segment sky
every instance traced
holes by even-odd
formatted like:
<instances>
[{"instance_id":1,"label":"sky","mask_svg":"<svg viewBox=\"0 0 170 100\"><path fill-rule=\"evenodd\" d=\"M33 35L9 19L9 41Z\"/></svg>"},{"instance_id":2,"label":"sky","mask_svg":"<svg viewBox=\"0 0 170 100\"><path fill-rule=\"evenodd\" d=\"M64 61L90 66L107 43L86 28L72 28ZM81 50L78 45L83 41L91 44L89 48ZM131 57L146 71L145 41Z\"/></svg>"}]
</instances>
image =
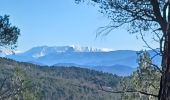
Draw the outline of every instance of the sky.
<instances>
[{"instance_id":1,"label":"sky","mask_svg":"<svg viewBox=\"0 0 170 100\"><path fill-rule=\"evenodd\" d=\"M21 36L19 37L17 50L24 51L36 46L44 46L42 45L51 46L60 46L75 45L92 47L99 48L109 48L115 50L137 50L146 49L144 44L140 38L136 39L137 35L129 34L126 30L126 26L117 29L112 31L109 35L105 36L98 36L96 39L96 31L99 27L107 25L111 21L108 19L98 11L99 9L95 6L90 5L83 3L79 4L75 4L74 0L1 0L0 7L0 15L6 14L10 15L10 22L14 25L18 26L21 31ZM152 41L150 41L151 45L155 48L158 46Z\"/></svg>"}]
</instances>

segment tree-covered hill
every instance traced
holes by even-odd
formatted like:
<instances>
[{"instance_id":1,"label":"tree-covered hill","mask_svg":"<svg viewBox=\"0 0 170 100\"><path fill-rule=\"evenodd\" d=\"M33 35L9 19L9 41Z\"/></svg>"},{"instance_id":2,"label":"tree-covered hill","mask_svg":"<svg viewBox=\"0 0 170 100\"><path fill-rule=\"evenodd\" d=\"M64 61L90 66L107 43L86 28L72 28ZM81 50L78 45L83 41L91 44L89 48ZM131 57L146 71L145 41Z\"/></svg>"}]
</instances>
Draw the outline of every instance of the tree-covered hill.
<instances>
[{"instance_id":1,"label":"tree-covered hill","mask_svg":"<svg viewBox=\"0 0 170 100\"><path fill-rule=\"evenodd\" d=\"M114 94L107 92L102 91L101 88L108 89L112 91L115 90L120 90L121 88L120 83L123 78L118 76L106 73L104 73L92 70L74 67L67 67L57 66L59 67L40 66L27 63L16 62L16 61L8 59L2 58L0 58L0 79L2 79L8 76L14 76L19 77L16 79L23 79L21 80L25 82L25 88L28 84L28 88L26 88L21 93L10 98L11 99L18 98L26 100L79 100L117 100L121 99L121 94ZM12 80L7 83L11 84L16 80ZM2 81L1 84L3 83Z\"/></svg>"}]
</instances>

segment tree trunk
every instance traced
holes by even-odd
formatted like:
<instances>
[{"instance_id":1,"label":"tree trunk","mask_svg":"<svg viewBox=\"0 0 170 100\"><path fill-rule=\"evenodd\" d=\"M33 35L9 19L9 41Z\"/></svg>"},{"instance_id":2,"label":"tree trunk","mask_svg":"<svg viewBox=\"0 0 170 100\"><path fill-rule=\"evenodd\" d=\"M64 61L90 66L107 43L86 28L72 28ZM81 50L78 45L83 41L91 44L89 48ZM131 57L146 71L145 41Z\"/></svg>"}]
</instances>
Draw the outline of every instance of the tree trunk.
<instances>
[{"instance_id":1,"label":"tree trunk","mask_svg":"<svg viewBox=\"0 0 170 100\"><path fill-rule=\"evenodd\" d=\"M160 83L160 87L159 96L158 100L170 100L170 22L169 24L168 22L167 27L166 33L164 37L165 38L164 47L164 51L162 57L162 71L163 71ZM169 10L169 14L170 15L170 12ZM170 16L169 15L169 18L170 18Z\"/></svg>"},{"instance_id":2,"label":"tree trunk","mask_svg":"<svg viewBox=\"0 0 170 100\"><path fill-rule=\"evenodd\" d=\"M166 26L166 32L164 34L164 40L165 38L164 45L164 51L162 57L162 71L163 71L160 83L160 87L159 96L158 100L170 100L170 2L169 0L168 9L169 7L168 12L168 22Z\"/></svg>"}]
</instances>

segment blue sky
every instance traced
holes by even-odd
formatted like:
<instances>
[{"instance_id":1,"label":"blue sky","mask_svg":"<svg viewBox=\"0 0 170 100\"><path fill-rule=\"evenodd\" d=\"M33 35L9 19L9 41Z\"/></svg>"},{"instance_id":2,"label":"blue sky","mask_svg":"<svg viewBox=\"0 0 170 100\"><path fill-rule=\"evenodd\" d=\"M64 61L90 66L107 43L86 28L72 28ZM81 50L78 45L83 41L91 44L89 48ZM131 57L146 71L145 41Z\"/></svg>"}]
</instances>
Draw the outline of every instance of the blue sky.
<instances>
[{"instance_id":1,"label":"blue sky","mask_svg":"<svg viewBox=\"0 0 170 100\"><path fill-rule=\"evenodd\" d=\"M100 13L98 12L98 8L90 5L82 4L75 4L73 0L1 0L0 7L0 15L6 14L10 15L10 20L12 24L18 26L21 30L21 35L18 42L18 50L24 51L29 49L35 46L40 46L44 45L53 46L74 45L87 46L101 48L110 48L114 50L121 50L125 49L132 50L138 50L145 49L143 43L140 39L136 39L136 35L131 35L125 31L125 27L113 31L108 35L104 37L100 37L96 38L96 31L98 27L107 25L110 20ZM155 49L157 45L151 41L150 41Z\"/></svg>"}]
</instances>

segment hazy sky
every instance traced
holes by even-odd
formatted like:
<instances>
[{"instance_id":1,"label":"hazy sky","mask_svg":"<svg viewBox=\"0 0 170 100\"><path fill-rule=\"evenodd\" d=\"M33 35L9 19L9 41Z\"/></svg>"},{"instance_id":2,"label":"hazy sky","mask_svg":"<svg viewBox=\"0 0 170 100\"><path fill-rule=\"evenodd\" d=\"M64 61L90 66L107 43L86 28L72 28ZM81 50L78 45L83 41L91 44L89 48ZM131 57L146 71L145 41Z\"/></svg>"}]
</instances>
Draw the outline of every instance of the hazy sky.
<instances>
[{"instance_id":1,"label":"hazy sky","mask_svg":"<svg viewBox=\"0 0 170 100\"><path fill-rule=\"evenodd\" d=\"M0 14L2 15L6 14L10 15L10 20L13 25L17 25L21 30L21 35L18 42L18 50L24 51L31 48L35 46L40 46L45 45L52 46L75 45L95 47L102 48L111 48L114 50L120 50L124 49L133 50L138 50L143 49L144 44L140 39L136 39L136 35L132 35L126 32L125 27L112 31L108 36L95 38L97 27L108 25L109 21L106 17L99 13L97 7L89 5L83 4L75 4L73 0L1 0L0 7ZM153 44L153 47L156 47L156 44Z\"/></svg>"}]
</instances>

